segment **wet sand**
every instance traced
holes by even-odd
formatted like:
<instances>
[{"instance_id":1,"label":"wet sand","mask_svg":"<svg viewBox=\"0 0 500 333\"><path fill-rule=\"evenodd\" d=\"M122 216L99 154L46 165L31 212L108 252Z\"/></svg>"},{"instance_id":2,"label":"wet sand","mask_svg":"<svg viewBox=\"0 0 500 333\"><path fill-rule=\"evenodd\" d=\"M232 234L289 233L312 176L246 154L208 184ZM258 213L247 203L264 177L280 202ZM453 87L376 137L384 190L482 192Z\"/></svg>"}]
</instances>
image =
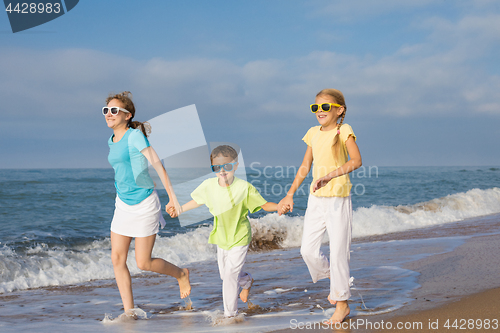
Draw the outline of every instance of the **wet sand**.
<instances>
[{"instance_id":1,"label":"wet sand","mask_svg":"<svg viewBox=\"0 0 500 333\"><path fill-rule=\"evenodd\" d=\"M343 326L346 329L336 329L322 324L307 330L307 325L302 329L292 327L278 332L295 332L301 330L315 332L335 331L340 332L459 332L490 332L500 331L500 219L497 214L479 219L472 224L470 220L452 225L415 231L412 238L432 234L438 237L445 234L449 235L487 233L489 235L480 235L469 238L465 243L448 253L438 254L406 264L404 268L419 272L418 282L421 286L412 292L412 302L402 308L391 313L379 315L350 317ZM392 234L396 238L409 236ZM384 238L392 236L387 234Z\"/></svg>"},{"instance_id":2,"label":"wet sand","mask_svg":"<svg viewBox=\"0 0 500 333\"><path fill-rule=\"evenodd\" d=\"M393 329L389 331L398 332L450 332L457 331L496 332L500 331L500 288L496 288L464 297L452 302L439 307L390 318L386 320L392 323L392 326L397 328L397 323L403 323L408 327L405 329ZM377 331L385 331L381 329Z\"/></svg>"}]
</instances>

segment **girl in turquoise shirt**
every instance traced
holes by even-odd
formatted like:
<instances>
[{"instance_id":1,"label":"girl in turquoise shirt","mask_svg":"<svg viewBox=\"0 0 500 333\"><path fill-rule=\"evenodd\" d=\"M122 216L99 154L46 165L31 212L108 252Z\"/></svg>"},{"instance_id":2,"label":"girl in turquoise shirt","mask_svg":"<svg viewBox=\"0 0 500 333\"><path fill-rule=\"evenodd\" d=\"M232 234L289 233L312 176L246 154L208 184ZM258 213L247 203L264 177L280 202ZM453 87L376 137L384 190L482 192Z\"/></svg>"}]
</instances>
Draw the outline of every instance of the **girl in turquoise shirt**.
<instances>
[{"instance_id":1,"label":"girl in turquoise shirt","mask_svg":"<svg viewBox=\"0 0 500 333\"><path fill-rule=\"evenodd\" d=\"M115 171L115 186L117 190L116 207L111 227L111 256L116 280L124 307L125 315L135 316L133 311L134 305L130 274L126 262L131 241L135 236L135 255L138 268L142 270L151 271L175 277L179 284L181 298L187 297L190 293L189 271L185 268L180 268L160 258L151 258L152 251L160 224L164 225L161 206L158 196L154 188L154 184L148 173L148 160L158 174L174 206L180 208L168 176L160 160L147 139L146 126L142 123L132 120L135 115L135 108L129 91L109 96L106 100L107 106L102 109L108 127L114 130L108 143L110 148L108 159Z\"/></svg>"}]
</instances>

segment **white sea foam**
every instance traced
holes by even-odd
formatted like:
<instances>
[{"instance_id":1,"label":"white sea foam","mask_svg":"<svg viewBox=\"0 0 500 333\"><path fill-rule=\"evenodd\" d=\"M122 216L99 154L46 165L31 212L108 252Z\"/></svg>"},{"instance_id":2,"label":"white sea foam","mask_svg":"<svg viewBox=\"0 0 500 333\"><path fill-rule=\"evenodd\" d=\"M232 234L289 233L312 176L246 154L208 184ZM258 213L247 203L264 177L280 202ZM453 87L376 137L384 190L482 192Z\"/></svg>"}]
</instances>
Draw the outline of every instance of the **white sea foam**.
<instances>
[{"instance_id":1,"label":"white sea foam","mask_svg":"<svg viewBox=\"0 0 500 333\"><path fill-rule=\"evenodd\" d=\"M231 325L245 321L245 316L243 313L239 313L239 314L233 317L225 317L223 312L219 310L216 310L212 311L204 311L203 313L206 318L207 321L211 323L212 326L224 326Z\"/></svg>"},{"instance_id":2,"label":"white sea foam","mask_svg":"<svg viewBox=\"0 0 500 333\"><path fill-rule=\"evenodd\" d=\"M292 288L285 289L281 288L277 288L273 290L264 291L264 294L272 295L277 294L283 293L289 291L297 289L296 287L292 287Z\"/></svg>"},{"instance_id":3,"label":"white sea foam","mask_svg":"<svg viewBox=\"0 0 500 333\"><path fill-rule=\"evenodd\" d=\"M35 247L30 249L24 254L19 254L6 246L0 247L0 293L47 286L69 285L97 279L113 279L114 275L110 254L111 248L109 239L95 241L90 244L71 249L64 247L50 248L45 244L39 244ZM193 231L171 237L158 237L153 252L153 256L163 258L177 265L206 260L215 258L215 247L207 243L211 227L203 227ZM132 243L127 262L131 275L142 273L137 267Z\"/></svg>"},{"instance_id":4,"label":"white sea foam","mask_svg":"<svg viewBox=\"0 0 500 333\"><path fill-rule=\"evenodd\" d=\"M447 223L459 221L468 218L492 214L500 212L500 188L493 188L485 190L474 189L464 193L459 193L425 202L407 206L374 206L367 208L358 208L353 214L353 238L376 235L427 227ZM251 219L253 236L254 240L277 240L283 248L300 246L303 224L303 216L297 217L279 217L275 212L258 219ZM325 235L324 241L328 241Z\"/></svg>"},{"instance_id":5,"label":"white sea foam","mask_svg":"<svg viewBox=\"0 0 500 333\"><path fill-rule=\"evenodd\" d=\"M51 248L44 244L39 244L24 253L17 253L7 246L0 247L0 293L46 286L65 285L79 283L97 279L113 279L114 275L110 255L110 238L71 248L61 247ZM374 206L367 208L358 208L353 214L353 237L360 237L413 229L457 221L468 218L496 213L500 213L500 188L493 188L484 190L474 189L464 193L455 194L410 206L400 206L394 207ZM163 258L177 265L184 265L198 261L216 260L216 247L206 242L212 226L204 226L188 232L170 237L158 237L153 252L154 256ZM251 219L253 238L253 249L266 249L275 246L287 248L300 246L303 223L303 216L283 216L273 213L257 219ZM128 265L132 275L142 272L136 267L133 246L129 254Z\"/></svg>"},{"instance_id":6,"label":"white sea foam","mask_svg":"<svg viewBox=\"0 0 500 333\"><path fill-rule=\"evenodd\" d=\"M124 313L123 313L116 318L113 318L111 314L105 314L105 316L103 320L102 321L103 324L113 324L127 322L132 320L145 319L150 319L151 315L147 313L143 310L139 308L133 308Z\"/></svg>"},{"instance_id":7,"label":"white sea foam","mask_svg":"<svg viewBox=\"0 0 500 333\"><path fill-rule=\"evenodd\" d=\"M154 256L163 258L166 260L178 265L188 263L208 260L216 258L216 246L208 243L208 237L213 227L204 226L188 232L184 234L180 234L170 237L158 237L156 241L153 253Z\"/></svg>"},{"instance_id":8,"label":"white sea foam","mask_svg":"<svg viewBox=\"0 0 500 333\"><path fill-rule=\"evenodd\" d=\"M383 234L420 228L447 223L459 221L468 218L492 214L500 212L500 188L486 189L488 190L473 189L464 193L459 193L417 204L409 206L386 207L380 206L373 206L369 208L360 208L355 211L353 217L353 237L359 237Z\"/></svg>"},{"instance_id":9,"label":"white sea foam","mask_svg":"<svg viewBox=\"0 0 500 333\"><path fill-rule=\"evenodd\" d=\"M113 271L110 258L110 251L101 248L83 252L61 248L53 249L49 248L45 245L41 244L27 251L27 254L18 254L6 247L0 249L0 292L9 292L15 290L58 285L72 284L85 281L89 281L93 279L105 279L113 276Z\"/></svg>"}]
</instances>

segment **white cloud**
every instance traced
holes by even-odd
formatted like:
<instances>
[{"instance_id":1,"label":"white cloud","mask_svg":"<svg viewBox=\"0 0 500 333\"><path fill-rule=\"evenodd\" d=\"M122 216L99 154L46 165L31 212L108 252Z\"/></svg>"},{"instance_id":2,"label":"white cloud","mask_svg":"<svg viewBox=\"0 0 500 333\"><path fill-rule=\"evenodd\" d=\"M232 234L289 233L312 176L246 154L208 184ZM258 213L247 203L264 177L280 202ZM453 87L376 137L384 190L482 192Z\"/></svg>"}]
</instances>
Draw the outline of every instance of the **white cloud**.
<instances>
[{"instance_id":1,"label":"white cloud","mask_svg":"<svg viewBox=\"0 0 500 333\"><path fill-rule=\"evenodd\" d=\"M357 21L369 17L373 17L398 11L412 10L416 8L421 8L427 6L434 1L430 0L386 0L382 1L364 0L351 1L333 0L316 0L314 1L309 1L308 5L312 8L311 17L322 17L326 16L338 21Z\"/></svg>"},{"instance_id":2,"label":"white cloud","mask_svg":"<svg viewBox=\"0 0 500 333\"><path fill-rule=\"evenodd\" d=\"M403 116L422 113L428 116L472 112L500 114L500 79L497 74L486 71L480 61L489 55L500 40L500 16L488 14L484 16L466 16L454 22L438 18L431 18L422 22L419 28L430 31L428 38L413 45L403 45L395 53L379 58L330 52L313 51L306 56L251 61L242 65L223 59L193 58L173 61L156 57L147 61L136 60L121 54L112 54L83 49L36 51L25 49L13 49L0 53L0 97L4 114L17 117L19 108L27 114L66 118L89 112L97 112L110 91L130 90L143 108L167 111L199 101L215 116L229 112L237 113L240 117L257 122L259 116L271 112L308 116L306 111L316 92L326 87L335 87L344 91L349 108L359 114Z\"/></svg>"},{"instance_id":3,"label":"white cloud","mask_svg":"<svg viewBox=\"0 0 500 333\"><path fill-rule=\"evenodd\" d=\"M498 47L500 42L500 15L496 14L478 15L464 17L455 22L442 18L434 17L422 22L421 27L430 31L429 42L434 49L441 48L447 48L455 54L456 61L463 61L469 59L475 59L479 58Z\"/></svg>"}]
</instances>

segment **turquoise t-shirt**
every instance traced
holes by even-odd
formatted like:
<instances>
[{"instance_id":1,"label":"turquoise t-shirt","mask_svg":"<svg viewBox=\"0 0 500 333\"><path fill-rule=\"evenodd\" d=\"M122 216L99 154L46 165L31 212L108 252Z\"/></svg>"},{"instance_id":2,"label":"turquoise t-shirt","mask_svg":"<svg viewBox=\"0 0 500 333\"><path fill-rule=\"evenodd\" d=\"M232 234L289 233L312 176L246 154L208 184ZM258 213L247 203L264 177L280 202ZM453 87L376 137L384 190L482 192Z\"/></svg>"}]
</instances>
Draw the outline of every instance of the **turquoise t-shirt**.
<instances>
[{"instance_id":1,"label":"turquoise t-shirt","mask_svg":"<svg viewBox=\"0 0 500 333\"><path fill-rule=\"evenodd\" d=\"M108 157L109 162L115 171L115 185L118 197L124 202L129 205L134 205L140 203L152 193L154 188L154 184L148 172L148 162L145 156L140 152L144 149L150 146L149 141L139 129L133 129L129 128L121 140L117 142L113 142L113 134L108 141L108 143L110 149Z\"/></svg>"},{"instance_id":2,"label":"turquoise t-shirt","mask_svg":"<svg viewBox=\"0 0 500 333\"><path fill-rule=\"evenodd\" d=\"M248 245L251 241L251 226L247 216L249 212L253 213L261 209L261 206L267 202L259 193L253 185L239 178L235 177L231 185L227 187L223 187L219 185L217 177L206 180L191 193L191 196L197 204L205 204L214 217L214 222L213 229L209 237L209 243L216 244L223 249L228 250L235 246L243 246Z\"/></svg>"}]
</instances>

